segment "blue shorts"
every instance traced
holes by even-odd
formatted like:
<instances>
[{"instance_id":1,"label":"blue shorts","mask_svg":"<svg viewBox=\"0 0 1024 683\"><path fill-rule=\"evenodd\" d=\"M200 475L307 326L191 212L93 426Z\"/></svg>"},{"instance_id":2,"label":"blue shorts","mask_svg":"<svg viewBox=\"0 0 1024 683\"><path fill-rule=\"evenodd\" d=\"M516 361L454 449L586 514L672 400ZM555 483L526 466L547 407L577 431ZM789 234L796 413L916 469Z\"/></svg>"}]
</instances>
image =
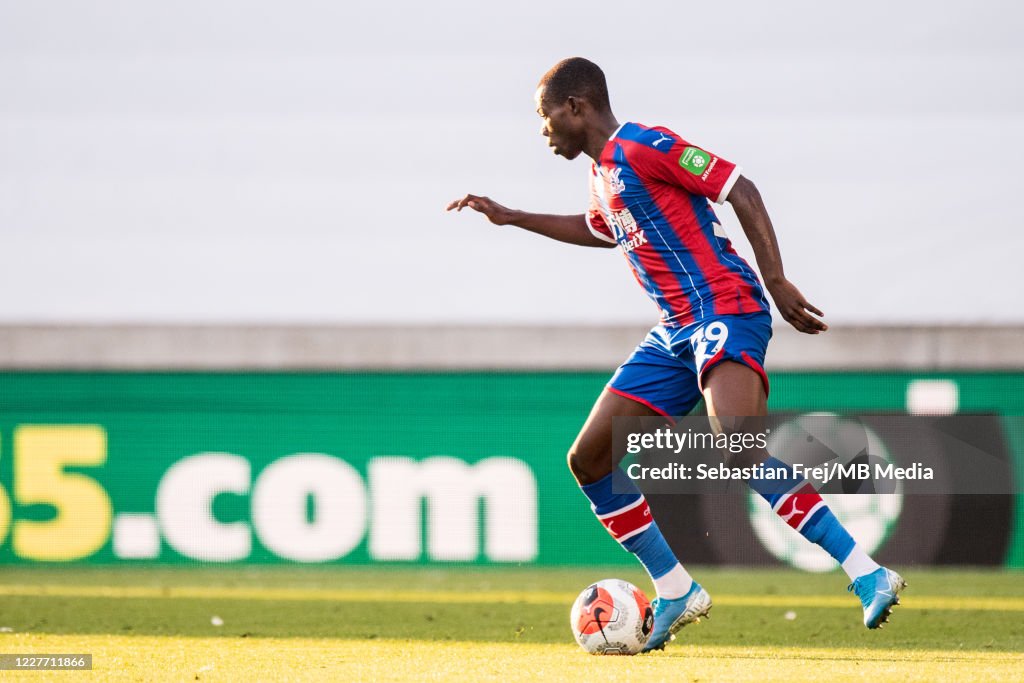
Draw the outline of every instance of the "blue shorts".
<instances>
[{"instance_id":1,"label":"blue shorts","mask_svg":"<svg viewBox=\"0 0 1024 683\"><path fill-rule=\"evenodd\" d=\"M769 389L767 376L763 368L767 345L772 334L770 313L759 312L750 314L717 316L683 327L656 326L615 373L608 384L608 389L614 393L637 401L666 416L682 416L688 414L702 398L702 381L708 370L723 361L729 360L744 364L757 371L763 380L766 396Z\"/></svg>"}]
</instances>

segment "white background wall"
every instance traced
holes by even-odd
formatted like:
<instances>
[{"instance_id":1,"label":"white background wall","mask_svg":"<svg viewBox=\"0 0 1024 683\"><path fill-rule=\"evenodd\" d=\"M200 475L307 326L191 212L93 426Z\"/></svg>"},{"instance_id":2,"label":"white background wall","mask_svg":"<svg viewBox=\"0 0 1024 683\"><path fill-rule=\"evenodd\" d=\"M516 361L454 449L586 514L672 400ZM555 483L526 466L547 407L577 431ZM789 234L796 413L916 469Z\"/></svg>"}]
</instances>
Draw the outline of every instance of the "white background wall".
<instances>
[{"instance_id":1,"label":"white background wall","mask_svg":"<svg viewBox=\"0 0 1024 683\"><path fill-rule=\"evenodd\" d=\"M446 201L465 192L485 193L516 207L576 213L585 207L586 164L549 156L531 100L537 79L555 60L579 53L604 66L619 119L664 125L740 164L761 188L777 226L789 275L833 322L1024 322L1022 267L1024 118L1024 11L1014 2L784 2L684 3L508 2L363 3L291 1L87 2L0 2L0 322L509 322L626 323L652 321L656 315L615 252L564 246L489 225L477 216L442 214ZM749 253L730 209L720 213L742 253Z\"/></svg>"}]
</instances>

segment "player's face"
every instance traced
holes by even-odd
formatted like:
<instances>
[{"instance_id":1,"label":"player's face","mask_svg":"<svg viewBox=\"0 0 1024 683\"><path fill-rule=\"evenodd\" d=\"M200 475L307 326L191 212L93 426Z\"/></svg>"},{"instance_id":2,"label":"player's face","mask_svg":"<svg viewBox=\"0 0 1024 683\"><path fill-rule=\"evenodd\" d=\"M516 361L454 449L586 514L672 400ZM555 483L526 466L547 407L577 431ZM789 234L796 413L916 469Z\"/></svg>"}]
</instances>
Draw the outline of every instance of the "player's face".
<instances>
[{"instance_id":1,"label":"player's face","mask_svg":"<svg viewBox=\"0 0 1024 683\"><path fill-rule=\"evenodd\" d=\"M542 118L544 122L540 133L548 139L548 146L552 148L555 154L560 155L570 160L575 158L582 152L585 140L582 125L582 118L573 109L568 100L560 103L553 103L545 97L545 89L542 85L536 92L535 97L538 113Z\"/></svg>"}]
</instances>

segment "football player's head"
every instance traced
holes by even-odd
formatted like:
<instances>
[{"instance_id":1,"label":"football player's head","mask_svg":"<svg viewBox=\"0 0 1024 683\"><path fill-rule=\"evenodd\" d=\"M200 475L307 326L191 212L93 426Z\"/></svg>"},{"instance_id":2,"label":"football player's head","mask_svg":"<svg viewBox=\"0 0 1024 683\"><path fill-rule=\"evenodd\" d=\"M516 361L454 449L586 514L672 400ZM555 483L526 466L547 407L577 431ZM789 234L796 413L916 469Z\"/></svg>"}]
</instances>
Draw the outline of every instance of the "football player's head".
<instances>
[{"instance_id":1,"label":"football player's head","mask_svg":"<svg viewBox=\"0 0 1024 683\"><path fill-rule=\"evenodd\" d=\"M595 118L608 115L611 111L606 81L603 71L595 63L580 57L572 57L558 62L540 80L535 95L537 111L544 121L542 132L555 153L569 159L574 159L582 152L585 144L587 127Z\"/></svg>"}]
</instances>

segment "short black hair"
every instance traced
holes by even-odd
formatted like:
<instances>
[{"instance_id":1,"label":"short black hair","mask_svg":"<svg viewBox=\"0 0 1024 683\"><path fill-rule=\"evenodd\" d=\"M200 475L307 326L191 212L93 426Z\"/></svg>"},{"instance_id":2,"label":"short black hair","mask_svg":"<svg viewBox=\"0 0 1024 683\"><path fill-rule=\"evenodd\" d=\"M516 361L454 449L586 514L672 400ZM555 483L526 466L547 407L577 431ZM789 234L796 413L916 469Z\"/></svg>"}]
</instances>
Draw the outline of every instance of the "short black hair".
<instances>
[{"instance_id":1,"label":"short black hair","mask_svg":"<svg viewBox=\"0 0 1024 683\"><path fill-rule=\"evenodd\" d=\"M605 75L598 65L582 57L572 57L562 60L552 67L541 79L538 87L545 86L545 97L552 102L560 104L571 96L582 97L600 111L611 111L610 103Z\"/></svg>"}]
</instances>

